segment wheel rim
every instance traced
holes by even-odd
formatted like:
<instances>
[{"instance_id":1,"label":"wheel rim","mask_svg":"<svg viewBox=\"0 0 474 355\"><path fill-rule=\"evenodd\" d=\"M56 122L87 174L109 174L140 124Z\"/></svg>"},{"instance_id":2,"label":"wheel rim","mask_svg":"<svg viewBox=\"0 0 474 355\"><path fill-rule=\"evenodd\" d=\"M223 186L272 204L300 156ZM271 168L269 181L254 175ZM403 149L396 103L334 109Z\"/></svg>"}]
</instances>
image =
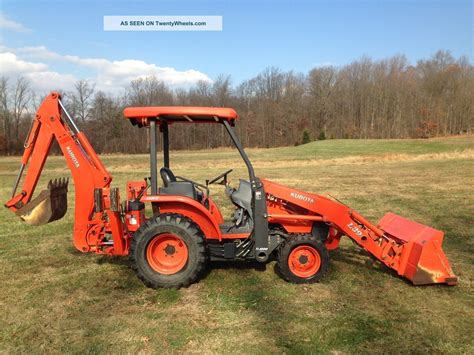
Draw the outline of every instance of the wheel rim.
<instances>
[{"instance_id":1,"label":"wheel rim","mask_svg":"<svg viewBox=\"0 0 474 355\"><path fill-rule=\"evenodd\" d=\"M159 273L168 275L177 273L184 268L188 259L188 248L184 241L177 235L170 233L166 233L155 236L148 245L146 253L148 263L153 270Z\"/></svg>"},{"instance_id":2,"label":"wheel rim","mask_svg":"<svg viewBox=\"0 0 474 355\"><path fill-rule=\"evenodd\" d=\"M288 265L291 272L297 276L303 278L307 278L315 275L319 270L321 266L321 258L319 253L314 247L307 245L302 245L293 249L290 254L288 258Z\"/></svg>"}]
</instances>

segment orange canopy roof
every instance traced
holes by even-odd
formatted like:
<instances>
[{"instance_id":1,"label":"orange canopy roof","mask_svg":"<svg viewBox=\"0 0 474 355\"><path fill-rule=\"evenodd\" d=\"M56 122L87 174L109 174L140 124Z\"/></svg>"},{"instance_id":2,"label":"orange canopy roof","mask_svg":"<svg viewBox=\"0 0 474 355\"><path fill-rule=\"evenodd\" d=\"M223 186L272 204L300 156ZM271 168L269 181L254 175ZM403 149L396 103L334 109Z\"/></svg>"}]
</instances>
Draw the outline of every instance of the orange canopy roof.
<instances>
[{"instance_id":1,"label":"orange canopy roof","mask_svg":"<svg viewBox=\"0 0 474 355\"><path fill-rule=\"evenodd\" d=\"M203 107L181 106L153 106L149 107L129 107L124 109L124 116L129 119L138 120L147 125L149 118L158 118L168 122L194 122L198 123L203 122L217 122L224 120L231 122L238 118L238 116L235 110L230 108L214 107Z\"/></svg>"}]
</instances>

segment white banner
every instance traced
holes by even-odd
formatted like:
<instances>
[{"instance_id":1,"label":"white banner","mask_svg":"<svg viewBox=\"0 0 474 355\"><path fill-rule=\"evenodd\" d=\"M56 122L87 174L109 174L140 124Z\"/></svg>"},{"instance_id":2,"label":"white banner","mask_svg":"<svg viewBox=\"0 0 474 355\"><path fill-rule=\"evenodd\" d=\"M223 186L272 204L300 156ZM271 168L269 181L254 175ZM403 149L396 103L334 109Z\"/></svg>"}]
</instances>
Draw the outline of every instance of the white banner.
<instances>
[{"instance_id":1,"label":"white banner","mask_svg":"<svg viewBox=\"0 0 474 355\"><path fill-rule=\"evenodd\" d=\"M126 16L104 16L104 31L222 31L222 16Z\"/></svg>"}]
</instances>

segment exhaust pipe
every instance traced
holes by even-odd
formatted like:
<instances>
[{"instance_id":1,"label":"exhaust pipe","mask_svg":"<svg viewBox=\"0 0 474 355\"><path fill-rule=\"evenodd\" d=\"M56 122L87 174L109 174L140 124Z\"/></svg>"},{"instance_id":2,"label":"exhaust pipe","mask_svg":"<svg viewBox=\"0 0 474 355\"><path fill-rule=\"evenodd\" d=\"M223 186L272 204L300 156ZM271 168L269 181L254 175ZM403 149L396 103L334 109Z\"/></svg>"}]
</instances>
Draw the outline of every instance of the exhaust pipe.
<instances>
[{"instance_id":1,"label":"exhaust pipe","mask_svg":"<svg viewBox=\"0 0 474 355\"><path fill-rule=\"evenodd\" d=\"M62 218L65 214L67 210L67 191L69 179L67 178L60 178L58 179L50 180L46 189L42 191L39 195L28 203L17 210L16 215L20 217L22 221L35 226L46 224Z\"/></svg>"}]
</instances>

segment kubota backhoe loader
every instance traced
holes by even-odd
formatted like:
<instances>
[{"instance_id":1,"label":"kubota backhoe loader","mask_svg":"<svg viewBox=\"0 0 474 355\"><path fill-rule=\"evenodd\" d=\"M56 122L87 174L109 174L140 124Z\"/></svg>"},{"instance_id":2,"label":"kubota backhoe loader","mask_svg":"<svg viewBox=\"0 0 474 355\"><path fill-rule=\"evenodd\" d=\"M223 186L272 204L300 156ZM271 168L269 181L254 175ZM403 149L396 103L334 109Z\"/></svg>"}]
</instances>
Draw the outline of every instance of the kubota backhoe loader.
<instances>
[{"instance_id":1,"label":"kubota backhoe loader","mask_svg":"<svg viewBox=\"0 0 474 355\"><path fill-rule=\"evenodd\" d=\"M298 283L317 282L327 271L329 259L328 250L336 249L342 236L347 236L381 262L417 285L437 283L456 284L457 280L442 250L443 232L406 219L392 213L387 214L375 225L344 204L319 195L284 186L256 177L252 165L232 128L238 117L234 109L202 107L133 107L125 109L124 115L133 125L149 128L151 178L144 181L129 181L126 187L126 199L121 203L118 188L111 187L112 179L85 136L78 128L63 106L59 94L54 92L47 96L39 108L26 141L19 174L15 182L12 197L5 205L24 221L33 225L48 223L63 217L67 208L67 179L57 179L50 182L47 189L31 199L53 140L57 141L71 171L75 188L74 246L80 251L111 255L130 255L135 273L150 287L182 287L196 281L209 260L255 260L263 262L276 258L279 271L286 280ZM175 175L170 168L168 129L170 124L181 123L203 123L223 125L241 156L248 170L249 180L240 180L238 188L232 188L228 182L229 170L203 184ZM236 209L231 222L226 224L219 210L210 195L208 186L215 183L225 185L226 192ZM158 188L156 136L157 126L163 136L163 168L159 171L164 185ZM153 215L147 218L145 214L145 203L151 203ZM25 166L27 169L21 191L16 193Z\"/></svg>"}]
</instances>

